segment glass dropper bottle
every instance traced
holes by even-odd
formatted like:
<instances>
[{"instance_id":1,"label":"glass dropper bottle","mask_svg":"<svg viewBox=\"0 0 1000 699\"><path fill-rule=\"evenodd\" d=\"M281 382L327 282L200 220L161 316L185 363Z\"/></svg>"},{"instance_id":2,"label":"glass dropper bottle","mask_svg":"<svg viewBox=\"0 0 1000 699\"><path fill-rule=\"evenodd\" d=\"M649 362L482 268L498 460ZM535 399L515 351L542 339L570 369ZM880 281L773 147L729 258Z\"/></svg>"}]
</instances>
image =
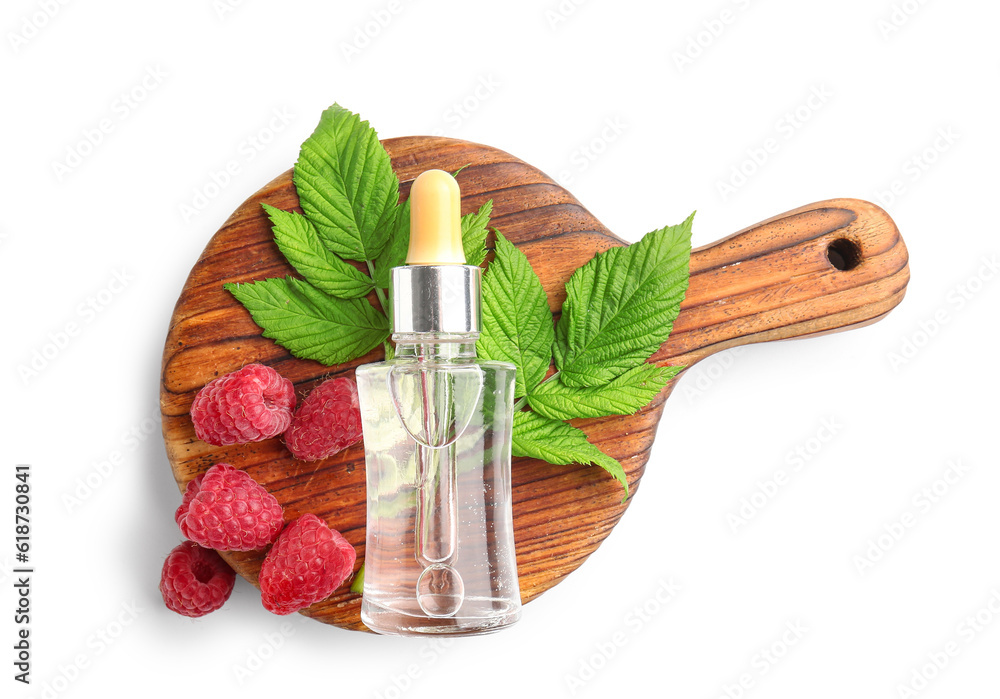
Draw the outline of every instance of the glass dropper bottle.
<instances>
[{"instance_id":1,"label":"glass dropper bottle","mask_svg":"<svg viewBox=\"0 0 1000 699\"><path fill-rule=\"evenodd\" d=\"M481 268L465 264L460 221L460 191L454 176L440 170L426 170L411 187L411 234L406 266L392 269L390 295L395 358L357 368L357 377L365 446L368 505L362 621L375 632L401 635L489 633L518 620L521 606L514 549L510 467L515 367L511 363L480 361L475 354L481 319Z\"/></svg>"}]
</instances>

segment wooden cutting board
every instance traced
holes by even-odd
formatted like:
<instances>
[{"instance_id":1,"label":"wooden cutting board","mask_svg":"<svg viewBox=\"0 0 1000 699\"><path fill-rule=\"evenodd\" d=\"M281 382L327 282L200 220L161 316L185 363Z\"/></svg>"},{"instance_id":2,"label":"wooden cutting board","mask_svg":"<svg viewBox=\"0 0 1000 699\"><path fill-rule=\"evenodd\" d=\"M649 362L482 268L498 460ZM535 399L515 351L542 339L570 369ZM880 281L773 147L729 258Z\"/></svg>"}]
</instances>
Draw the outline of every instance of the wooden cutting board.
<instances>
[{"instance_id":1,"label":"wooden cutting board","mask_svg":"<svg viewBox=\"0 0 1000 699\"><path fill-rule=\"evenodd\" d=\"M352 376L356 365L383 359L378 349L350 364L332 367L294 357L263 336L246 311L222 288L225 282L245 282L294 273L275 247L261 201L286 210L299 206L290 170L276 178L241 205L211 239L187 279L171 319L162 362L161 407L165 448L179 488L217 462L226 462L245 470L279 499L288 522L309 511L323 517L356 547L358 568L364 559L366 498L363 448L358 444L320 463L294 461L279 439L241 446L214 447L196 439L188 412L196 392L209 381L253 361L268 364L294 382L301 399L317 382L331 376ZM689 290L670 338L653 358L657 363L690 366L720 350L749 343L822 334L876 322L902 300L909 277L907 250L891 218L877 206L860 200L838 199L809 205L769 219L693 252ZM558 466L531 459L515 459L512 467L516 551L523 602L530 602L577 568L602 543L633 500L644 501L639 485L665 401L682 373L653 403L635 415L574 421L599 448L623 462L633 496L623 505L620 485L595 466ZM562 307L566 279L598 251L624 244L570 194L539 170L495 148L447 138L407 137L384 141L406 197L413 178L426 169L462 170L463 214L476 210L487 198L494 201L492 225L524 251L542 280L554 312ZM360 598L343 585L331 598L302 612L314 619L361 631ZM255 585L264 552L222 554L239 574Z\"/></svg>"}]
</instances>

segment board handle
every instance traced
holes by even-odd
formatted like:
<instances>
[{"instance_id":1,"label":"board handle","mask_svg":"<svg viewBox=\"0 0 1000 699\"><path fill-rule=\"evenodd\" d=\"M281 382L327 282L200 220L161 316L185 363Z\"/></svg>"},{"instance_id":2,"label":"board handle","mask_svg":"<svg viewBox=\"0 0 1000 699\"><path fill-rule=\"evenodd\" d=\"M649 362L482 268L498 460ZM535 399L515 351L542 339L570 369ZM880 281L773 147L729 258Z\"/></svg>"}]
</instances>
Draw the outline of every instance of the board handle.
<instances>
[{"instance_id":1,"label":"board handle","mask_svg":"<svg viewBox=\"0 0 1000 699\"><path fill-rule=\"evenodd\" d=\"M885 211L871 202L854 199L834 199L805 206L769 219L692 252L689 287L670 338L653 359L664 364L692 364L720 350L750 343L797 338L835 332L878 321L902 300L909 279L908 252L895 224Z\"/></svg>"}]
</instances>

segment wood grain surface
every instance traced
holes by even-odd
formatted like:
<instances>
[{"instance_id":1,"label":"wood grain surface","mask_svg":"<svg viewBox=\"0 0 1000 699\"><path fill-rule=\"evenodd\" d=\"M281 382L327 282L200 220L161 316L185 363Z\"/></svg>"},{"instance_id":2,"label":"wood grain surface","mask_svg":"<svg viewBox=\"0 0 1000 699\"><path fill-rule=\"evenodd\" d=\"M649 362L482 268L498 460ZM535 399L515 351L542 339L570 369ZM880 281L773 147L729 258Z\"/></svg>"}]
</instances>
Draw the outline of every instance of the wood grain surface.
<instances>
[{"instance_id":1,"label":"wood grain surface","mask_svg":"<svg viewBox=\"0 0 1000 699\"><path fill-rule=\"evenodd\" d=\"M347 365L331 367L293 357L262 334L243 307L223 289L223 284L294 274L275 247L261 201L283 209L297 209L298 201L289 170L261 189L236 210L210 241L189 275L172 316L162 361L161 410L166 451L179 489L216 462L226 462L245 470L279 499L288 522L309 511L323 517L356 547L358 568L364 559L366 495L363 449L359 444L321 462L294 461L280 440L216 448L196 439L188 412L196 392L209 381L253 361L268 364L294 382L300 398L327 376L352 376L356 365L382 359L380 348ZM877 206L860 200L838 199L809 205L769 219L692 253L690 287L670 338L653 357L657 363L691 365L720 350L748 343L823 334L877 321L902 300L909 277L906 248L893 221ZM653 403L635 415L574 421L599 448L623 462L633 496L623 505L620 487L597 466L554 466L537 460L515 458L512 469L516 552L523 602L531 601L570 574L601 544L634 499L644 506L639 485L665 401L682 373ZM574 197L539 170L498 149L454 139L411 136L384 141L406 197L411 181L425 169L459 170L464 213L476 210L487 198L494 201L492 225L523 250L543 282L553 312L561 308L567 277L597 252L624 243L594 218ZM302 612L312 618L347 629L362 630L359 598L344 585L327 600ZM255 585L264 552L223 554L237 572Z\"/></svg>"}]
</instances>

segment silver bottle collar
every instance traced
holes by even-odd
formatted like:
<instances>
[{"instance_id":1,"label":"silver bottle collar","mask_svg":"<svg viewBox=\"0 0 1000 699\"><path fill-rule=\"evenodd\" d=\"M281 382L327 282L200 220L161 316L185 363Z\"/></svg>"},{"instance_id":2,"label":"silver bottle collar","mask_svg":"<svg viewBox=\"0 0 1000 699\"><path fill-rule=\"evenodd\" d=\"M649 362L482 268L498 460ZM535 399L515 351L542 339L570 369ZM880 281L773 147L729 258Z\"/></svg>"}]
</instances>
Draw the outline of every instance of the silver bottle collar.
<instances>
[{"instance_id":1,"label":"silver bottle collar","mask_svg":"<svg viewBox=\"0 0 1000 699\"><path fill-rule=\"evenodd\" d=\"M481 267L465 265L414 265L393 268L391 272L390 293L392 301L392 333L479 333L481 325Z\"/></svg>"}]
</instances>

